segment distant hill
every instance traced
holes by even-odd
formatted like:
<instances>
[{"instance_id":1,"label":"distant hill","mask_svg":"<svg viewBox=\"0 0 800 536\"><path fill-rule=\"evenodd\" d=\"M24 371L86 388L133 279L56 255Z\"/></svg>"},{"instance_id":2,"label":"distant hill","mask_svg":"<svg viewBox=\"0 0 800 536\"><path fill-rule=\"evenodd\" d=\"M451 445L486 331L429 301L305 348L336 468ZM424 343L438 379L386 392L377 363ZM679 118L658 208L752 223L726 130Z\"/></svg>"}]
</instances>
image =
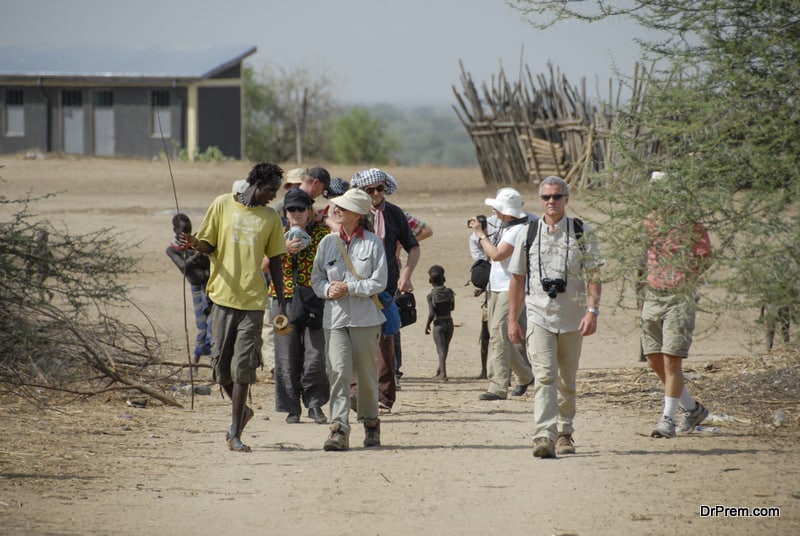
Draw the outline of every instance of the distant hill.
<instances>
[{"instance_id":1,"label":"distant hill","mask_svg":"<svg viewBox=\"0 0 800 536\"><path fill-rule=\"evenodd\" d=\"M399 106L387 104L377 104L368 107L369 113L374 116L386 121L389 130L401 146L394 155L398 164L405 166L418 166L435 165L453 167L469 167L478 165L474 146L468 134L451 107L443 105L431 106Z\"/></svg>"}]
</instances>

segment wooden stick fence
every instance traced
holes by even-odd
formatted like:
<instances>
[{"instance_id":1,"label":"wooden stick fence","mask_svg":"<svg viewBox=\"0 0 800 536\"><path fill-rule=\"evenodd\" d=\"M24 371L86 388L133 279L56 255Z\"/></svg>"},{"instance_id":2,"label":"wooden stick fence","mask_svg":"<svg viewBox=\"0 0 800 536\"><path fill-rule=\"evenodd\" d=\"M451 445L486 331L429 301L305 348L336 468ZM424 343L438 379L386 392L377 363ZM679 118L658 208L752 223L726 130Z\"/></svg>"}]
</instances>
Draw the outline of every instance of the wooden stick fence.
<instances>
[{"instance_id":1,"label":"wooden stick fence","mask_svg":"<svg viewBox=\"0 0 800 536\"><path fill-rule=\"evenodd\" d=\"M460 61L462 93L452 86L459 107L452 107L472 139L485 182L500 186L539 182L549 175L561 176L574 188L594 187L592 176L615 158L609 139L617 113L622 88L620 83L615 99L613 82L609 80L609 100L595 105L587 97L585 78L579 87L570 85L566 77L549 65L549 78L542 73L534 77L527 66L519 81L512 84L507 79L503 69L478 91L470 75ZM637 64L635 68L630 105L632 110L638 110L642 102L648 73ZM632 132L632 140L641 133Z\"/></svg>"}]
</instances>

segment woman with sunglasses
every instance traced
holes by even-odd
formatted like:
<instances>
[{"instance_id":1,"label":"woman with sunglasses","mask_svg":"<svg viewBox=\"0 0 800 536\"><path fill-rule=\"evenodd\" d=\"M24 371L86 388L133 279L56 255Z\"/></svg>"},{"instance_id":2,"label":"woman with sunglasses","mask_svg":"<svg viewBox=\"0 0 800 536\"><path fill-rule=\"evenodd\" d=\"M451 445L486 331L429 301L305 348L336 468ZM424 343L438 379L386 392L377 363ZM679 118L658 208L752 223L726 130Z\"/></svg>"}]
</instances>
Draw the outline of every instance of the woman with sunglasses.
<instances>
[{"instance_id":1,"label":"woman with sunglasses","mask_svg":"<svg viewBox=\"0 0 800 536\"><path fill-rule=\"evenodd\" d=\"M275 388L275 407L278 412L287 413L286 422L292 425L300 421L302 405L308 407L308 417L319 425L328 422L322 408L329 401L329 385L326 371L324 334L320 316L316 320L291 319L291 332L286 335L274 334L275 368L274 372ZM313 294L311 287L311 272L318 245L329 231L325 225L312 223L313 199L302 189L294 189L287 192L283 200L283 216L286 223L285 232L287 254L283 258L283 275L287 312L295 309L296 301ZM270 295L275 299L274 289L270 285ZM301 287L308 289L301 297ZM279 310L275 306L271 311Z\"/></svg>"}]
</instances>

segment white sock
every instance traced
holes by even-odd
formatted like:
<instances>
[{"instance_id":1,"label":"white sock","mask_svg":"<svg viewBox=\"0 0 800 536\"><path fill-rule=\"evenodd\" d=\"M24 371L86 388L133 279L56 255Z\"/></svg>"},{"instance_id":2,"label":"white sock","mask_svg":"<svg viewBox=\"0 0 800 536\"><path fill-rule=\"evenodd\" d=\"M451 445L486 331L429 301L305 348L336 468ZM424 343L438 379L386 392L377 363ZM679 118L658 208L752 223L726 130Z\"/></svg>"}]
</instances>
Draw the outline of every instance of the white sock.
<instances>
[{"instance_id":1,"label":"white sock","mask_svg":"<svg viewBox=\"0 0 800 536\"><path fill-rule=\"evenodd\" d=\"M678 398L664 396L664 410L663 414L669 418L674 420L675 416L679 403L680 399Z\"/></svg>"},{"instance_id":2,"label":"white sock","mask_svg":"<svg viewBox=\"0 0 800 536\"><path fill-rule=\"evenodd\" d=\"M682 409L691 411L697 408L697 402L693 398L688 391L684 385L680 398L680 402L679 404Z\"/></svg>"}]
</instances>

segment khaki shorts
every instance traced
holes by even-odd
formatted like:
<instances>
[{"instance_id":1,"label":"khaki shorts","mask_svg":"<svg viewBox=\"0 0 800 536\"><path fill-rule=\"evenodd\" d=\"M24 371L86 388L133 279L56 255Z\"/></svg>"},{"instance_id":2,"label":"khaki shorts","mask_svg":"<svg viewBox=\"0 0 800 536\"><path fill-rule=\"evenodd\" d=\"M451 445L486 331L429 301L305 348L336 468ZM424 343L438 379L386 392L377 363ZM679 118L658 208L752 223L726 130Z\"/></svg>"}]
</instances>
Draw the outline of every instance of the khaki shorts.
<instances>
[{"instance_id":1,"label":"khaki shorts","mask_svg":"<svg viewBox=\"0 0 800 536\"><path fill-rule=\"evenodd\" d=\"M212 345L211 362L213 369L213 379L221 385L228 385L232 383L245 384L256 384L256 369L262 365L262 356L261 352L262 340L261 333L263 325L264 311L246 311L226 307L215 304L212 309Z\"/></svg>"},{"instance_id":2,"label":"khaki shorts","mask_svg":"<svg viewBox=\"0 0 800 536\"><path fill-rule=\"evenodd\" d=\"M695 327L696 305L696 297L694 293L662 293L647 289L641 315L642 325L642 348L645 355L660 353L684 358L688 357Z\"/></svg>"}]
</instances>

